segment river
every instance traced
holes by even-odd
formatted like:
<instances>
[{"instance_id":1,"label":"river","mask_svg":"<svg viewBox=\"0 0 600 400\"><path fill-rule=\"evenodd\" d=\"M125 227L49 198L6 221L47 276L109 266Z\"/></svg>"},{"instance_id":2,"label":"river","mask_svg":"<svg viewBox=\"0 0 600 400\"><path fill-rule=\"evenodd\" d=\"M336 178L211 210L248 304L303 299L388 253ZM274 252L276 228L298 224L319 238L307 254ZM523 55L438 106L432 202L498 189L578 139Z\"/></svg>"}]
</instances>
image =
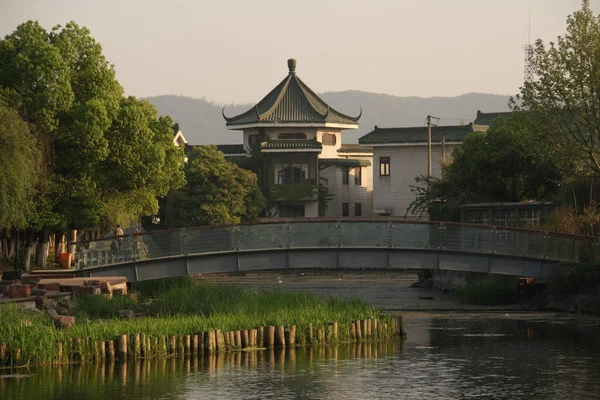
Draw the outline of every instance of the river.
<instances>
[{"instance_id":1,"label":"river","mask_svg":"<svg viewBox=\"0 0 600 400\"><path fill-rule=\"evenodd\" d=\"M203 358L154 360L112 364L50 367L6 372L13 375L0 378L0 399L216 399L443 399L466 398L521 399L573 399L600 398L600 327L595 319L578 319L571 315L539 313L508 309L489 311L463 309L442 295L408 288L411 277L400 275L386 277L338 275L317 276L272 274L259 276L212 278L256 287L275 286L285 290L302 290L342 296L360 296L393 313L401 309L408 321L408 339L400 342L270 351L225 353Z\"/></svg>"}]
</instances>

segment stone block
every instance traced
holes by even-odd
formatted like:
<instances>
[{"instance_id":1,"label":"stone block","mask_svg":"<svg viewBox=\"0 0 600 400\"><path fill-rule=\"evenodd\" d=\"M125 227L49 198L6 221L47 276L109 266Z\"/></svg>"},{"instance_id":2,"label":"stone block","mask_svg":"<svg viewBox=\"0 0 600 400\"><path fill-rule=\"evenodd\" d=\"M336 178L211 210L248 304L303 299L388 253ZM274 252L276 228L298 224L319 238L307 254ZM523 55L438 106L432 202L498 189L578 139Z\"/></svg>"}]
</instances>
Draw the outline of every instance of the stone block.
<instances>
[{"instance_id":1,"label":"stone block","mask_svg":"<svg viewBox=\"0 0 600 400\"><path fill-rule=\"evenodd\" d=\"M56 282L51 282L53 283L42 283L38 284L38 288L42 288L47 290L48 291L52 291L59 292L60 290L60 283Z\"/></svg>"},{"instance_id":2,"label":"stone block","mask_svg":"<svg viewBox=\"0 0 600 400\"><path fill-rule=\"evenodd\" d=\"M106 282L103 280L87 280L89 281L84 281L84 285L87 286L101 286L101 285Z\"/></svg>"},{"instance_id":3,"label":"stone block","mask_svg":"<svg viewBox=\"0 0 600 400\"><path fill-rule=\"evenodd\" d=\"M10 298L22 298L29 297L31 294L31 289L30 285L26 284L15 283L15 284L10 285L8 294Z\"/></svg>"},{"instance_id":4,"label":"stone block","mask_svg":"<svg viewBox=\"0 0 600 400\"><path fill-rule=\"evenodd\" d=\"M67 316L59 315L55 320L55 326L60 329L66 329L70 328L75 325L76 318L72 316Z\"/></svg>"},{"instance_id":5,"label":"stone block","mask_svg":"<svg viewBox=\"0 0 600 400\"><path fill-rule=\"evenodd\" d=\"M28 275L25 275L20 278L21 283L30 285L32 289L35 289L38 285L41 279L40 277Z\"/></svg>"},{"instance_id":6,"label":"stone block","mask_svg":"<svg viewBox=\"0 0 600 400\"><path fill-rule=\"evenodd\" d=\"M100 286L72 286L71 289L73 293L77 296L86 296L97 295L101 294L101 290Z\"/></svg>"},{"instance_id":7,"label":"stone block","mask_svg":"<svg viewBox=\"0 0 600 400\"><path fill-rule=\"evenodd\" d=\"M122 319L133 319L134 317L134 311L132 310L119 310L119 317Z\"/></svg>"}]
</instances>

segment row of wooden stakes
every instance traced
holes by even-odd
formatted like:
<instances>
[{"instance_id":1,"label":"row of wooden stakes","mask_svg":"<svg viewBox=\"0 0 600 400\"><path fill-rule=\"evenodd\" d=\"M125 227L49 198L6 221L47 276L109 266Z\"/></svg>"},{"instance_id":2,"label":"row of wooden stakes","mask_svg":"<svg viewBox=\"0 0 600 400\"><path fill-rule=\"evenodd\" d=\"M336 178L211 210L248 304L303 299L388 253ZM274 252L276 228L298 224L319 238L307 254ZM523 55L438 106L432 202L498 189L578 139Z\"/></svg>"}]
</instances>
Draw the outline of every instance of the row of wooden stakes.
<instances>
[{"instance_id":1,"label":"row of wooden stakes","mask_svg":"<svg viewBox=\"0 0 600 400\"><path fill-rule=\"evenodd\" d=\"M318 345L334 344L340 341L337 321L314 329L310 323L307 335L297 342L296 325L292 325L287 329L283 326L269 326L252 329L223 332L218 329L190 335L166 336L165 335L153 337L143 334L120 335L114 340L94 341L90 338L77 338L57 343L56 359L47 362L61 363L109 360L122 360L157 357L170 357L219 352L231 350L242 350L247 351L268 348L280 348L320 344ZM343 341L354 342L382 340L395 336L406 337L406 327L404 317L394 317L392 326L374 319L357 320L350 323L347 337ZM20 347L10 352L5 343L0 343L0 364L20 365L28 357L21 353Z\"/></svg>"}]
</instances>

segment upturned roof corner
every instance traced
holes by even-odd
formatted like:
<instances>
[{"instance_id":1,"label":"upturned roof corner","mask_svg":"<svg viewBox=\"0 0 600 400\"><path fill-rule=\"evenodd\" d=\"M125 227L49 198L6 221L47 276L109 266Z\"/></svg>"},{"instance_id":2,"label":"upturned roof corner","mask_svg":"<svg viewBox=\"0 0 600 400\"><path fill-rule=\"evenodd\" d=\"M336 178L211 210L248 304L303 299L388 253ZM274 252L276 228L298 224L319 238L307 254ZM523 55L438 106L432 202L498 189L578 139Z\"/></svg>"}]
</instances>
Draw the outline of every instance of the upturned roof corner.
<instances>
[{"instance_id":1,"label":"upturned roof corner","mask_svg":"<svg viewBox=\"0 0 600 400\"><path fill-rule=\"evenodd\" d=\"M302 125L306 124L328 126L335 125L343 129L358 129L358 122L362 115L362 107L357 117L348 116L334 109L325 102L296 75L296 59L288 59L288 65L289 73L278 85L253 107L245 112L233 117L227 117L223 108L222 114L227 126L231 129L241 129L254 126L270 126L280 124L297 124Z\"/></svg>"}]
</instances>

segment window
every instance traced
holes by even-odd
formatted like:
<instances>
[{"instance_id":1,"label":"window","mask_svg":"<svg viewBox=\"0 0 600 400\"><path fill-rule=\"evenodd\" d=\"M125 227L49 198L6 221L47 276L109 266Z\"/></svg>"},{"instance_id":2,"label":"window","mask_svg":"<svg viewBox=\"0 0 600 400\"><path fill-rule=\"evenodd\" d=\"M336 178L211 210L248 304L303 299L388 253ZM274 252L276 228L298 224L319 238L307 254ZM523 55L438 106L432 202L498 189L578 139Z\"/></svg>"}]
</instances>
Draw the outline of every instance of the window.
<instances>
[{"instance_id":1,"label":"window","mask_svg":"<svg viewBox=\"0 0 600 400\"><path fill-rule=\"evenodd\" d=\"M342 216L349 216L349 203L342 203Z\"/></svg>"},{"instance_id":2,"label":"window","mask_svg":"<svg viewBox=\"0 0 600 400\"><path fill-rule=\"evenodd\" d=\"M253 147L259 144L259 135L257 134L250 134L248 137L248 143L249 147Z\"/></svg>"},{"instance_id":3,"label":"window","mask_svg":"<svg viewBox=\"0 0 600 400\"><path fill-rule=\"evenodd\" d=\"M380 162L380 176L389 176L390 174L390 157L381 157L379 158Z\"/></svg>"},{"instance_id":4,"label":"window","mask_svg":"<svg viewBox=\"0 0 600 400\"><path fill-rule=\"evenodd\" d=\"M276 166L277 180L277 184L291 184L293 183L298 184L307 183L308 164L300 164L286 165L278 164Z\"/></svg>"},{"instance_id":5,"label":"window","mask_svg":"<svg viewBox=\"0 0 600 400\"><path fill-rule=\"evenodd\" d=\"M304 133L280 133L278 136L279 139L284 140L296 140L301 139L299 140L306 139L306 134Z\"/></svg>"},{"instance_id":6,"label":"window","mask_svg":"<svg viewBox=\"0 0 600 400\"><path fill-rule=\"evenodd\" d=\"M322 139L322 144L325 145L335 146L336 144L336 136L333 134L323 134Z\"/></svg>"},{"instance_id":7,"label":"window","mask_svg":"<svg viewBox=\"0 0 600 400\"><path fill-rule=\"evenodd\" d=\"M350 176L349 172L350 170L348 166L342 166L342 184L345 185L349 185L349 176Z\"/></svg>"},{"instance_id":8,"label":"window","mask_svg":"<svg viewBox=\"0 0 600 400\"><path fill-rule=\"evenodd\" d=\"M303 205L281 205L279 209L279 217L304 217L305 215L305 206Z\"/></svg>"},{"instance_id":9,"label":"window","mask_svg":"<svg viewBox=\"0 0 600 400\"><path fill-rule=\"evenodd\" d=\"M362 168L360 167L355 167L354 170L354 181L355 185L359 186L362 185Z\"/></svg>"},{"instance_id":10,"label":"window","mask_svg":"<svg viewBox=\"0 0 600 400\"><path fill-rule=\"evenodd\" d=\"M355 203L355 216L362 216L362 204L360 203Z\"/></svg>"}]
</instances>

